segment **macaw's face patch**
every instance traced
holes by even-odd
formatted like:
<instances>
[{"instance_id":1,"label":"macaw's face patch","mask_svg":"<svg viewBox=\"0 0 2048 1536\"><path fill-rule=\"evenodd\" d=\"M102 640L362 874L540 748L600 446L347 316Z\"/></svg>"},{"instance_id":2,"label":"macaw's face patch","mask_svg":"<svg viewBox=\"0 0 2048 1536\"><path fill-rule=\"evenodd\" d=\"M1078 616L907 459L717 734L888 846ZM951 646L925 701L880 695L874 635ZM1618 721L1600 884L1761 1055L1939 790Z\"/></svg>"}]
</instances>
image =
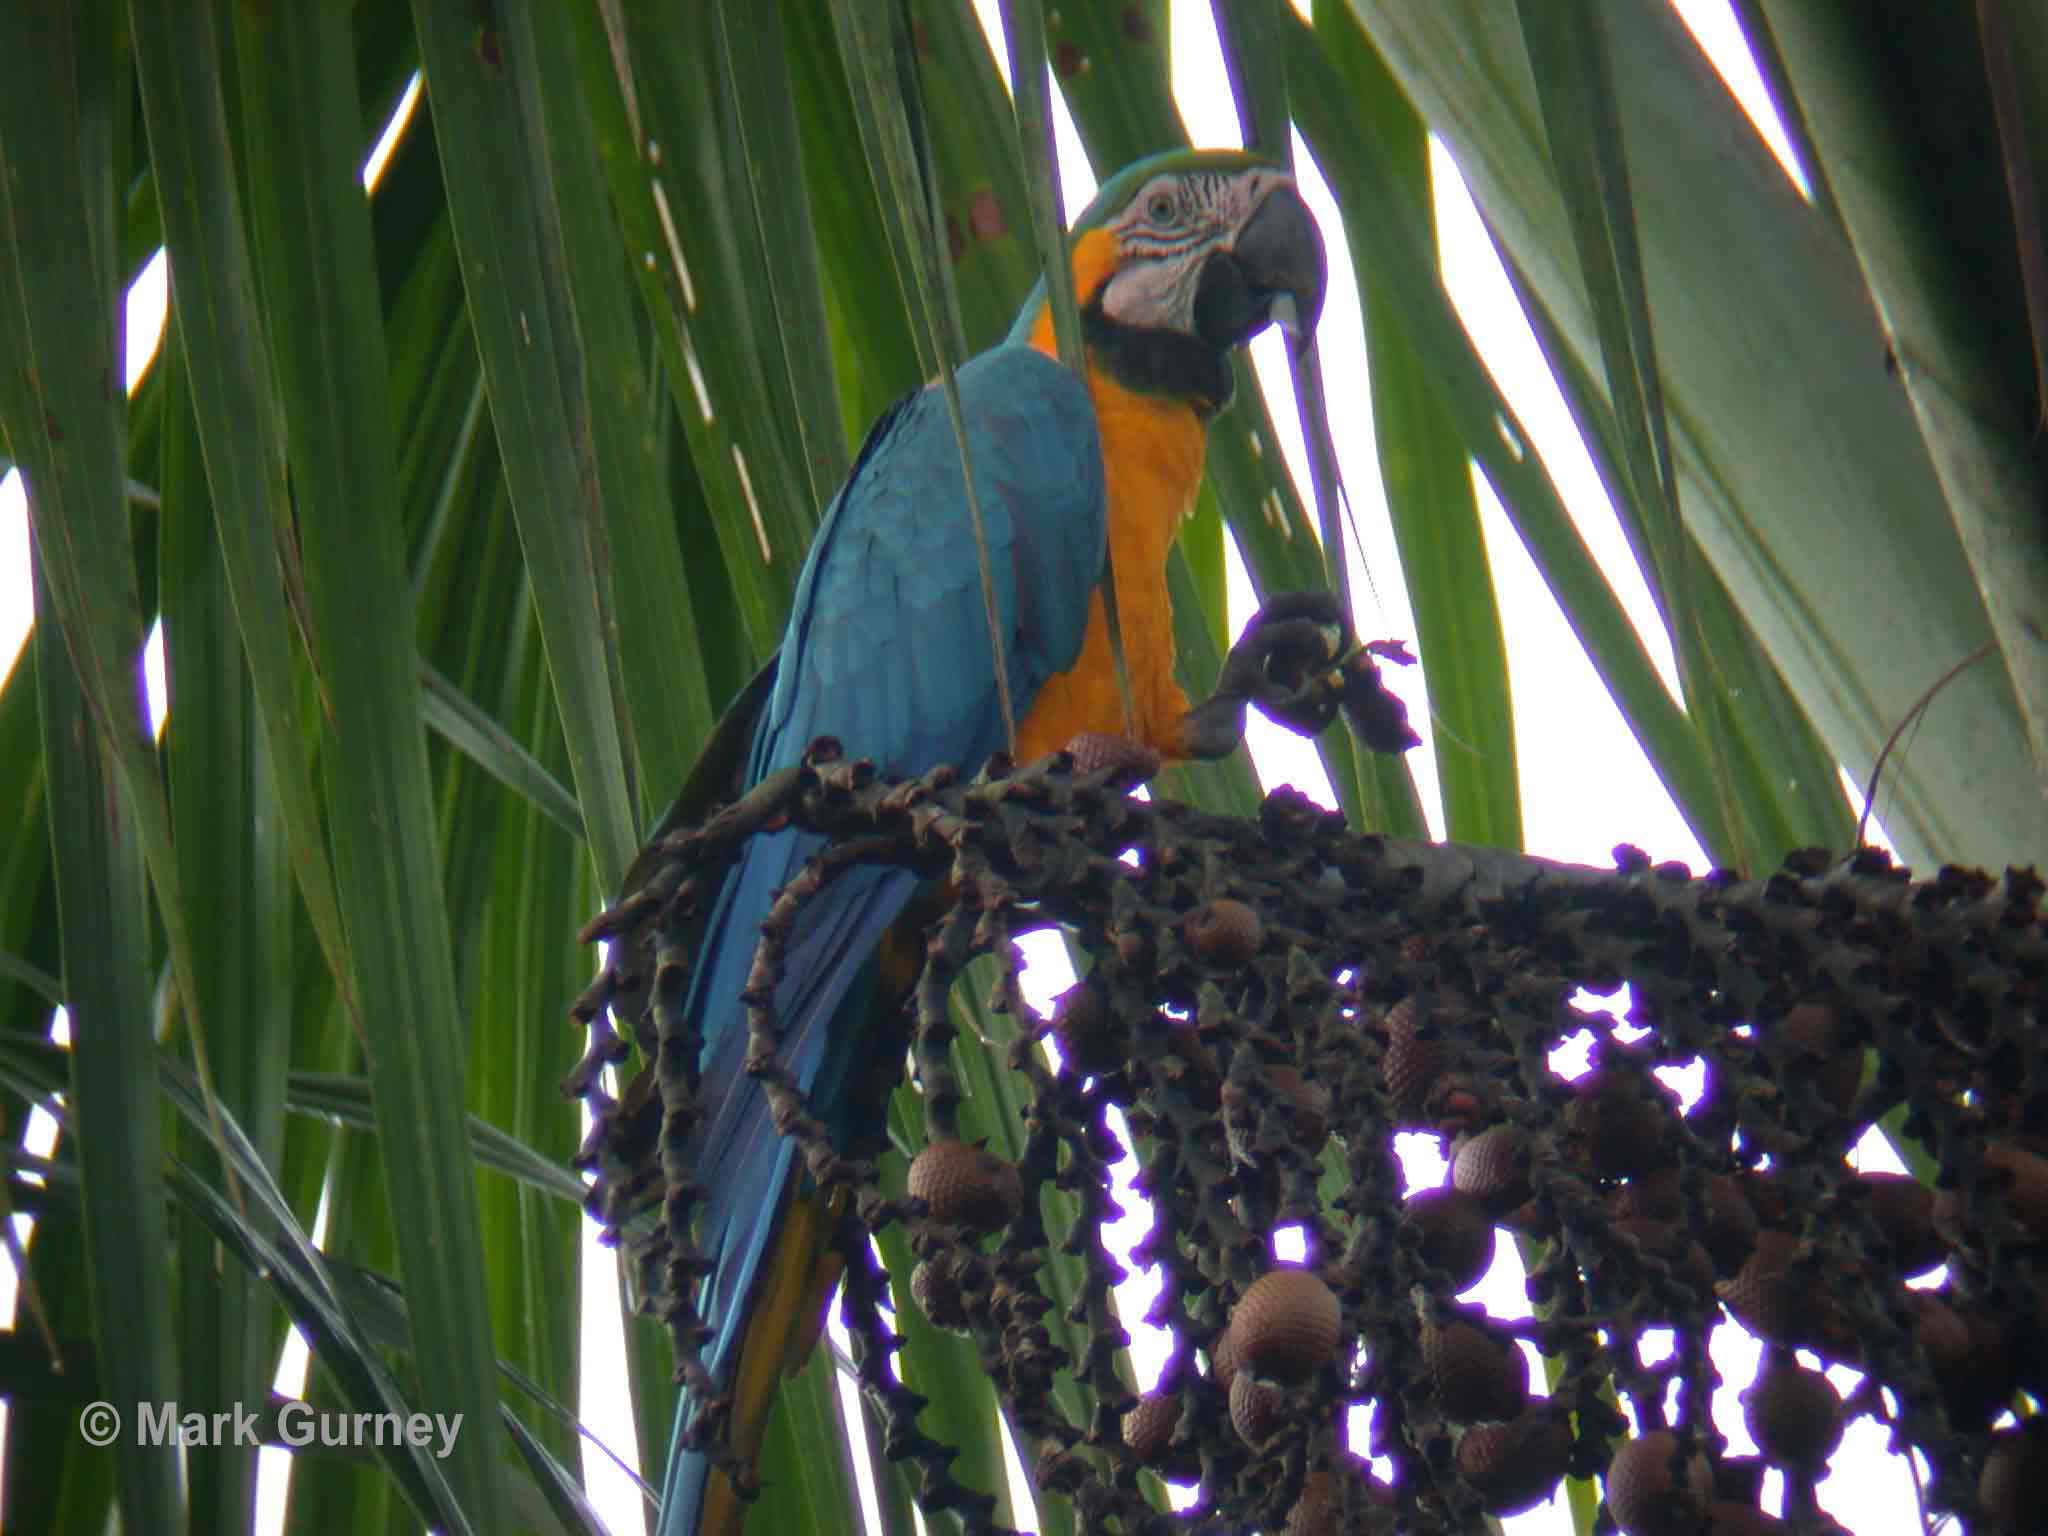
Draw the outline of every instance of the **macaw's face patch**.
<instances>
[{"instance_id":1,"label":"macaw's face patch","mask_svg":"<svg viewBox=\"0 0 2048 1536\"><path fill-rule=\"evenodd\" d=\"M1111 376L1134 393L1185 400L1204 418L1227 406L1235 384L1229 353L1275 321L1299 336L1313 327L1323 300L1326 272L1321 236L1290 175L1272 166L1201 166L1164 170L1146 179L1116 215L1100 226L1110 248L1091 252L1099 278L1084 287L1083 327L1092 358Z\"/></svg>"},{"instance_id":2,"label":"macaw's face patch","mask_svg":"<svg viewBox=\"0 0 2048 1536\"><path fill-rule=\"evenodd\" d=\"M1163 172L1147 181L1110 226L1120 257L1115 271L1092 298L1110 322L1132 329L1175 332L1195 337L1220 351L1240 344L1275 320L1297 333L1312 325L1320 307L1326 274L1321 237L1289 174L1275 167L1253 167L1235 171L1208 169Z\"/></svg>"}]
</instances>

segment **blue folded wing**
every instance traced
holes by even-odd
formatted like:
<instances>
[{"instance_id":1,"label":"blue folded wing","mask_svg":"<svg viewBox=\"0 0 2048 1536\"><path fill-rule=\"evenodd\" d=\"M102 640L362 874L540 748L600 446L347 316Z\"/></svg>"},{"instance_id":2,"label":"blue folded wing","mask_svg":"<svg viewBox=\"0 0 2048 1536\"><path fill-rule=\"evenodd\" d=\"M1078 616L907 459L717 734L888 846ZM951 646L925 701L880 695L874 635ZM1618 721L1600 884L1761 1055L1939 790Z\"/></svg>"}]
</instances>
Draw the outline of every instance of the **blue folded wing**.
<instances>
[{"instance_id":1,"label":"blue folded wing","mask_svg":"<svg viewBox=\"0 0 2048 1536\"><path fill-rule=\"evenodd\" d=\"M915 775L945 761L971 769L1005 744L990 625L957 439L942 393L927 387L878 421L825 518L799 580L775 684L752 743L749 783L797 762L814 738L830 735L889 774ZM1043 682L1077 660L1107 537L1103 469L1095 418L1083 382L1049 358L1022 347L1000 347L960 369L958 381L1014 711L1022 718ZM705 1189L696 1238L715 1262L698 1307L713 1332L703 1357L716 1380L730 1381L757 1276L794 1170L794 1149L773 1130L760 1086L744 1075L747 1023L738 1000L774 896L821 847L821 838L792 830L754 840L724 885L710 922L688 1005L705 1041L695 1164ZM844 1083L862 1055L859 1034L871 985L861 985L882 936L916 887L906 872L854 869L811 903L794 931L775 1000L784 1060L822 1119L844 1130ZM700 1455L672 1453L661 1528L667 1536L693 1536L706 1465Z\"/></svg>"},{"instance_id":2,"label":"blue folded wing","mask_svg":"<svg viewBox=\"0 0 2048 1536\"><path fill-rule=\"evenodd\" d=\"M878 424L823 524L800 578L778 680L751 765L757 777L796 761L812 738L830 733L889 772L918 773L938 762L977 760L1003 745L988 622L956 438L942 394L931 387L911 397ZM1004 347L978 357L959 371L958 380L1001 628L1007 637L1010 684L1021 712L1047 677L1072 665L1079 652L1091 586L1101 568L1106 532L1099 436L1083 384L1051 359L1026 348Z\"/></svg>"}]
</instances>

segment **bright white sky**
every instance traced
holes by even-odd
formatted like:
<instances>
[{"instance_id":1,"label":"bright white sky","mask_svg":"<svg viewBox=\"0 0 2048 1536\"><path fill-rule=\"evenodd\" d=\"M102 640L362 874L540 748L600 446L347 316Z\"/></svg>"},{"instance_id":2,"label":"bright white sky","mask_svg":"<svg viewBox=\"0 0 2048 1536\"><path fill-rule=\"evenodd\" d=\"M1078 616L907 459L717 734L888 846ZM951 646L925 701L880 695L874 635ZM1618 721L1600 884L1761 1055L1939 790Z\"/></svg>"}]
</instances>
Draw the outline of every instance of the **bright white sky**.
<instances>
[{"instance_id":1,"label":"bright white sky","mask_svg":"<svg viewBox=\"0 0 2048 1536\"><path fill-rule=\"evenodd\" d=\"M1532 853L1602 865L1621 841L1702 869L1707 862L1617 712L1483 479L1478 480L1483 526L1509 646L1526 843ZM1550 471L1588 542L1675 691L1669 645L1614 517L1452 162L1438 144L1432 153L1445 280L1458 310ZM1350 550L1363 630L1388 637L1414 636L1374 452L1359 303L1348 262L1336 260L1320 333L1340 464L1364 545ZM1823 1506L1862 1536L1908 1536L1921 1528L1905 1463L1884 1453L1884 1433L1866 1419L1851 1430L1822 1489ZM1242 143L1207 5L1173 0L1174 91L1196 144ZM634 1443L621 1389L623 1366L607 1251L587 1244L584 1415L592 1430L615 1448ZM1671 0L1783 163L1790 153L1725 0ZM0 677L11 665L30 624L25 507L17 474L0 481ZM1318 759L1298 739L1254 721L1253 753L1268 786L1289 781L1329 802ZM1712 1354L1727 1383L1716 1399L1717 1421L1736 1451L1752 1451L1733 1398L1755 1369L1755 1342L1729 1324L1716 1331ZM1423 654L1421 669L1385 669L1425 742L1410 758L1435 832L1442 834ZM1270 335L1253 349L1296 482L1307 485L1306 464L1280 340ZM130 295L130 388L153 353L163 314L163 271L159 260ZM601 1456L587 1462L592 1498L616 1533L638 1528L638 1491ZM1494 1268L1475 1293L1504 1316L1524 1312L1519 1261L1504 1241ZM1062 173L1069 218L1093 196L1094 184L1063 106L1059 112ZM1345 249L1336 208L1299 139L1303 186L1334 253ZM1431 1138L1407 1136L1402 1149L1412 1183L1439 1183L1444 1169ZM1569 1532L1562 1497L1505 1525L1512 1536ZM1165 1352L1159 1340L1133 1326L1140 1384L1154 1380ZM1039 999L1062 988L1064 958L1052 945L1030 980ZM1111 1240L1123 1252L1144 1232L1143 1201L1125 1187L1117 1197L1133 1214ZM264 1505L279 1510L288 1456L266 1451ZM285 1392L303 1391L304 1353L295 1336L277 1386ZM1141 1317L1153 1292L1141 1274L1120 1293L1123 1315ZM1253 602L1233 553L1232 625L1243 623ZM1859 1151L1864 1167L1898 1166L1875 1135ZM0 1316L12 1315L13 1275L0 1260ZM163 710L160 653L151 655L152 710ZM999 38L995 0L975 0L985 27ZM1569 749L1559 751L1553 721L1573 721ZM1855 1374L1835 1373L1845 1392Z\"/></svg>"}]
</instances>

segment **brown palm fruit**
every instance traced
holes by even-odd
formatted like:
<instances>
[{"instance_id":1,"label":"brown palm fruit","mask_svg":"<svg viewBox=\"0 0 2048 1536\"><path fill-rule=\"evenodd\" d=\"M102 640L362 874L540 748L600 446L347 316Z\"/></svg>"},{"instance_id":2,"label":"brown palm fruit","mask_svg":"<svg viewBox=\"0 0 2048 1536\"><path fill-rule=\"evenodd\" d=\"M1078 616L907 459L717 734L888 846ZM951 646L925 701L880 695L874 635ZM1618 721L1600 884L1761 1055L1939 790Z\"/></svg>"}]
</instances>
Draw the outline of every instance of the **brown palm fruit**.
<instances>
[{"instance_id":1,"label":"brown palm fruit","mask_svg":"<svg viewBox=\"0 0 2048 1536\"><path fill-rule=\"evenodd\" d=\"M1697 1448L1682 1456L1680 1437L1671 1430L1659 1430L1622 1444L1615 1452L1606 1476L1606 1496L1610 1511L1627 1536L1690 1536L1700 1528L1713 1494L1713 1474L1708 1460Z\"/></svg>"},{"instance_id":2,"label":"brown palm fruit","mask_svg":"<svg viewBox=\"0 0 2048 1536\"><path fill-rule=\"evenodd\" d=\"M1284 1536L1338 1536L1340 1529L1352 1536L1375 1536L1393 1530L1394 1495L1389 1487L1366 1475L1327 1467L1311 1471L1295 1504L1290 1509ZM1347 1486L1356 1491L1352 1523L1345 1527L1342 1495Z\"/></svg>"},{"instance_id":3,"label":"brown palm fruit","mask_svg":"<svg viewBox=\"0 0 2048 1536\"><path fill-rule=\"evenodd\" d=\"M2003 1408L2018 1385L2019 1362L2009 1334L2010 1320L1990 1313L1982 1305L1945 1291L1907 1291L1904 1300L1913 1314L1913 1332L1933 1374L1951 1419L1960 1426L1981 1426Z\"/></svg>"},{"instance_id":4,"label":"brown palm fruit","mask_svg":"<svg viewBox=\"0 0 2048 1536\"><path fill-rule=\"evenodd\" d=\"M1994 1433L1980 1473L1977 1495L1986 1517L1985 1536L2029 1536L2040 1529L2041 1512L2048 1507L2048 1420L2036 1415L2020 1426Z\"/></svg>"},{"instance_id":5,"label":"brown palm fruit","mask_svg":"<svg viewBox=\"0 0 2048 1536\"><path fill-rule=\"evenodd\" d=\"M2022 1220L2034 1228L2037 1235L2048 1228L2048 1135L2022 1132L2010 1138L1988 1144L1983 1155L1996 1167L2009 1170L2014 1176L2015 1186L2012 1191Z\"/></svg>"},{"instance_id":6,"label":"brown palm fruit","mask_svg":"<svg viewBox=\"0 0 2048 1536\"><path fill-rule=\"evenodd\" d=\"M1848 1032L1835 1009L1826 1004L1809 1002L1794 1006L1760 1038L1763 1051L1782 1076L1792 1074L1811 1079L1822 1102L1839 1114L1846 1114L1854 1103L1864 1071L1864 1051L1848 1039Z\"/></svg>"},{"instance_id":7,"label":"brown palm fruit","mask_svg":"<svg viewBox=\"0 0 2048 1536\"><path fill-rule=\"evenodd\" d=\"M1891 1266L1900 1277L1912 1277L1935 1267L1947 1259L1947 1245L1934 1227L1935 1192L1907 1174L1873 1171L1860 1173L1851 1184L1863 1192L1868 1214L1890 1248Z\"/></svg>"},{"instance_id":8,"label":"brown palm fruit","mask_svg":"<svg viewBox=\"0 0 2048 1536\"><path fill-rule=\"evenodd\" d=\"M1975 1200L1997 1199L2028 1236L2038 1242L2048 1237L2048 1159L2007 1140L1989 1143L1982 1149L1983 1168ZM1949 1243L1961 1246L1972 1236L1963 1190L1950 1188L1937 1194L1932 1220L1936 1228Z\"/></svg>"},{"instance_id":9,"label":"brown palm fruit","mask_svg":"<svg viewBox=\"0 0 2048 1536\"><path fill-rule=\"evenodd\" d=\"M1334 1489L1334 1478L1328 1468L1313 1471L1305 1481L1301 1492L1289 1512L1285 1529L1286 1536L1336 1536L1341 1516Z\"/></svg>"},{"instance_id":10,"label":"brown palm fruit","mask_svg":"<svg viewBox=\"0 0 2048 1536\"><path fill-rule=\"evenodd\" d=\"M1288 1384L1303 1382L1336 1356L1342 1325L1341 1308L1337 1298L1320 1276L1304 1268L1282 1267L1268 1272L1249 1286L1233 1310L1227 1336L1235 1340L1236 1363L1258 1375Z\"/></svg>"},{"instance_id":11,"label":"brown palm fruit","mask_svg":"<svg viewBox=\"0 0 2048 1536\"><path fill-rule=\"evenodd\" d=\"M1421 1330L1421 1349L1441 1411L1453 1422L1462 1423L1512 1419L1521 1411L1528 1398L1529 1370L1527 1358L1511 1339L1499 1336L1469 1321L1453 1320L1443 1324L1428 1322Z\"/></svg>"},{"instance_id":12,"label":"brown palm fruit","mask_svg":"<svg viewBox=\"0 0 2048 1536\"><path fill-rule=\"evenodd\" d=\"M1233 1426L1247 1447L1258 1450L1288 1423L1286 1392L1278 1383L1247 1370L1240 1370L1234 1376L1229 1393L1229 1411Z\"/></svg>"},{"instance_id":13,"label":"brown palm fruit","mask_svg":"<svg viewBox=\"0 0 2048 1536\"><path fill-rule=\"evenodd\" d=\"M1064 1063L1079 1076L1097 1076L1123 1067L1130 1054L1130 1034L1111 1008L1101 988L1085 979L1059 996L1055 1003L1050 1026Z\"/></svg>"},{"instance_id":14,"label":"brown palm fruit","mask_svg":"<svg viewBox=\"0 0 2048 1536\"><path fill-rule=\"evenodd\" d=\"M1516 1126L1500 1123L1460 1143L1452 1158L1451 1175L1453 1187L1477 1197L1496 1220L1516 1210L1531 1198L1529 1168L1532 1156L1526 1133Z\"/></svg>"},{"instance_id":15,"label":"brown palm fruit","mask_svg":"<svg viewBox=\"0 0 2048 1536\"><path fill-rule=\"evenodd\" d=\"M1753 1247L1759 1223L1738 1179L1722 1174L1700 1174L1706 1223L1695 1233L1712 1260L1717 1274L1729 1276L1738 1270ZM1613 1206L1618 1219L1640 1218L1690 1227L1680 1170L1674 1167L1657 1170L1629 1181L1614 1193Z\"/></svg>"},{"instance_id":16,"label":"brown palm fruit","mask_svg":"<svg viewBox=\"0 0 2048 1536\"><path fill-rule=\"evenodd\" d=\"M1749 1387L1741 1394L1745 1423L1763 1454L1776 1464L1791 1471L1817 1474L1839 1445L1845 1428L1841 1395L1823 1373L1802 1368L1790 1356L1774 1352L1766 1358Z\"/></svg>"},{"instance_id":17,"label":"brown palm fruit","mask_svg":"<svg viewBox=\"0 0 2048 1536\"><path fill-rule=\"evenodd\" d=\"M1393 1122L1402 1129L1432 1129L1425 1112L1428 1099L1452 1058L1448 1043L1441 1038L1425 1040L1418 1037L1420 1014L1414 996L1397 1002L1387 1013L1385 1023L1386 1047L1381 1066Z\"/></svg>"},{"instance_id":18,"label":"brown palm fruit","mask_svg":"<svg viewBox=\"0 0 2048 1536\"><path fill-rule=\"evenodd\" d=\"M933 1141L916 1156L907 1173L908 1194L926 1202L931 1220L980 1233L994 1232L1013 1220L1022 1204L1021 1184L1015 1166L982 1148L956 1139Z\"/></svg>"},{"instance_id":19,"label":"brown palm fruit","mask_svg":"<svg viewBox=\"0 0 2048 1536\"><path fill-rule=\"evenodd\" d=\"M1789 1529L1781 1519L1765 1512L1753 1504L1719 1499L1710 1505L1708 1531L1711 1536L1774 1536Z\"/></svg>"},{"instance_id":20,"label":"brown palm fruit","mask_svg":"<svg viewBox=\"0 0 2048 1536\"><path fill-rule=\"evenodd\" d=\"M1194 953L1209 965L1220 968L1237 967L1248 963L1264 942L1263 924L1257 912L1244 902L1231 898L1218 898L1207 903L1190 914L1185 921L1186 940Z\"/></svg>"},{"instance_id":21,"label":"brown palm fruit","mask_svg":"<svg viewBox=\"0 0 2048 1536\"><path fill-rule=\"evenodd\" d=\"M911 1273L910 1290L913 1301L935 1327L963 1333L970 1327L970 1319L957 1275L950 1267L938 1261L928 1260L919 1263Z\"/></svg>"},{"instance_id":22,"label":"brown palm fruit","mask_svg":"<svg viewBox=\"0 0 2048 1536\"><path fill-rule=\"evenodd\" d=\"M1449 1277L1451 1294L1462 1293L1480 1280L1491 1265L1495 1248L1495 1230L1479 1197L1447 1185L1415 1191L1404 1201L1404 1221L1418 1233L1420 1251L1425 1263Z\"/></svg>"},{"instance_id":23,"label":"brown palm fruit","mask_svg":"<svg viewBox=\"0 0 2048 1536\"><path fill-rule=\"evenodd\" d=\"M1457 1446L1456 1461L1460 1474L1479 1492L1485 1512L1500 1517L1522 1513L1547 1499L1565 1473L1573 1444L1565 1421L1546 1404L1536 1404L1507 1422L1477 1424L1467 1430Z\"/></svg>"},{"instance_id":24,"label":"brown palm fruit","mask_svg":"<svg viewBox=\"0 0 2048 1536\"><path fill-rule=\"evenodd\" d=\"M1573 1097L1565 1112L1565 1123L1572 1146L1587 1168L1598 1177L1617 1179L1639 1176L1670 1164L1674 1156L1672 1132L1677 1122L1676 1100L1661 1085L1621 1070L1599 1069L1573 1083Z\"/></svg>"},{"instance_id":25,"label":"brown palm fruit","mask_svg":"<svg viewBox=\"0 0 2048 1536\"><path fill-rule=\"evenodd\" d=\"M1811 1348L1832 1361L1852 1361L1859 1357L1857 1336L1833 1287L1853 1281L1854 1277L1826 1266L1799 1262L1806 1249L1795 1235L1770 1229L1760 1231L1751 1255L1734 1277L1718 1282L1714 1289L1729 1310L1746 1327L1769 1342L1790 1348Z\"/></svg>"},{"instance_id":26,"label":"brown palm fruit","mask_svg":"<svg viewBox=\"0 0 2048 1536\"><path fill-rule=\"evenodd\" d=\"M1170 1392L1145 1395L1122 1417L1123 1441L1138 1461L1169 1481L1182 1482L1198 1480L1201 1470L1199 1449L1189 1441L1176 1447L1172 1442L1185 1410L1180 1393Z\"/></svg>"},{"instance_id":27,"label":"brown palm fruit","mask_svg":"<svg viewBox=\"0 0 2048 1536\"><path fill-rule=\"evenodd\" d=\"M1072 757L1076 775L1086 775L1105 770L1115 770L1116 782L1134 785L1154 777L1163 765L1160 754L1148 746L1118 733L1086 732L1072 737L1062 749Z\"/></svg>"}]
</instances>

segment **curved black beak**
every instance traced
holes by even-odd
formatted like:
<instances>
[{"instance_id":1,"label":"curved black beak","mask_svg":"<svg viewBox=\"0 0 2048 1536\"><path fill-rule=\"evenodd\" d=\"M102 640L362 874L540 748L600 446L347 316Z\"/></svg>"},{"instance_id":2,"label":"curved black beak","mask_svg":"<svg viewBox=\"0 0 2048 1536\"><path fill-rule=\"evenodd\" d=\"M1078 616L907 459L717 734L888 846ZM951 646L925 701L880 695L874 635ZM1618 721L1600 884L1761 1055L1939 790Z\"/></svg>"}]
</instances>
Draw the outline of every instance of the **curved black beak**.
<instances>
[{"instance_id":1,"label":"curved black beak","mask_svg":"<svg viewBox=\"0 0 2048 1536\"><path fill-rule=\"evenodd\" d=\"M1319 228L1295 186L1284 182L1271 191L1237 238L1236 255L1256 293L1267 298L1270 318L1295 339L1311 335L1319 318L1327 287L1326 255Z\"/></svg>"},{"instance_id":2,"label":"curved black beak","mask_svg":"<svg viewBox=\"0 0 2048 1536\"><path fill-rule=\"evenodd\" d=\"M1196 330L1220 349L1241 345L1270 323L1276 323L1299 343L1311 335L1319 318L1327 287L1327 267L1321 232L1292 182L1278 181L1243 226L1232 246L1210 258L1201 275L1195 306Z\"/></svg>"}]
</instances>

